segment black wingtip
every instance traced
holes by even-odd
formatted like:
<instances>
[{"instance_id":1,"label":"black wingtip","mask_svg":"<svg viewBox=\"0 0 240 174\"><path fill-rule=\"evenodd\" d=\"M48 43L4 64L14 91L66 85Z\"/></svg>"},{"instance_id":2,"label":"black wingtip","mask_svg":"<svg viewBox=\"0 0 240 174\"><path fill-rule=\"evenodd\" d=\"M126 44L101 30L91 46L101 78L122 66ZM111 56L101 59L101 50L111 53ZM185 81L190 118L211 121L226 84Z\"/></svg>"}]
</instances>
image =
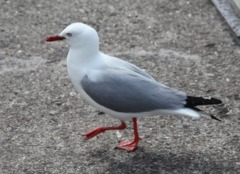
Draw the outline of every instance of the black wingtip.
<instances>
[{"instance_id":1,"label":"black wingtip","mask_svg":"<svg viewBox=\"0 0 240 174\"><path fill-rule=\"evenodd\" d=\"M222 102L221 100L211 97L212 98L200 97L187 96L186 102L185 106L189 108L194 108L195 106L202 105L208 105L221 104Z\"/></svg>"},{"instance_id":2,"label":"black wingtip","mask_svg":"<svg viewBox=\"0 0 240 174\"><path fill-rule=\"evenodd\" d=\"M210 103L217 104L222 104L222 101L218 99L214 98L212 98L208 99L212 102Z\"/></svg>"},{"instance_id":3,"label":"black wingtip","mask_svg":"<svg viewBox=\"0 0 240 174\"><path fill-rule=\"evenodd\" d=\"M221 122L221 120L213 115L210 115L212 119L214 119Z\"/></svg>"}]
</instances>

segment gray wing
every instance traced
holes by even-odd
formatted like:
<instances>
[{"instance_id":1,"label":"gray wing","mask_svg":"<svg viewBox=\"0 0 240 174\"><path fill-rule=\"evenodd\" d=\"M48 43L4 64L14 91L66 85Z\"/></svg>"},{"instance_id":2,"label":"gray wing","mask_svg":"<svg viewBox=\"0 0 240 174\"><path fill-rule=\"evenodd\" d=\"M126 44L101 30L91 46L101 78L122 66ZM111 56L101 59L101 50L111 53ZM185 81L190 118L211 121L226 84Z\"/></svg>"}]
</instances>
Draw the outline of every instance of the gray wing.
<instances>
[{"instance_id":1,"label":"gray wing","mask_svg":"<svg viewBox=\"0 0 240 174\"><path fill-rule=\"evenodd\" d=\"M101 72L101 78L98 78L98 80L93 80L87 75L81 80L81 84L86 93L94 100L99 104L105 107L118 112L129 113L133 113L144 112L161 109L176 109L181 108L184 106L186 98L186 94L167 87L158 83L155 81L131 71L130 72L123 70L104 70L105 73Z\"/></svg>"},{"instance_id":2,"label":"gray wing","mask_svg":"<svg viewBox=\"0 0 240 174\"><path fill-rule=\"evenodd\" d=\"M112 64L109 66L113 67L111 66L116 66L116 68L122 67L122 68L124 67L137 73L143 76L153 80L155 81L155 79L145 71L142 69L133 64L122 59L120 59L116 57L107 56L109 57L107 58L112 60L111 64L113 61L114 63L114 65Z\"/></svg>"}]
</instances>

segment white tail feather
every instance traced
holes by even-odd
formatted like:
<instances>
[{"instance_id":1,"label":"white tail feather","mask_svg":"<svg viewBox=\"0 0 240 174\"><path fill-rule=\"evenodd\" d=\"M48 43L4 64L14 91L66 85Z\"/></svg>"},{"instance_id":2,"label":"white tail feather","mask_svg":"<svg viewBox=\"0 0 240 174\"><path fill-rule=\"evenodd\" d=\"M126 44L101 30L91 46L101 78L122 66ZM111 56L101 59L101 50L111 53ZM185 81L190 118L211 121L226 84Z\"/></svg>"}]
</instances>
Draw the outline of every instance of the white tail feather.
<instances>
[{"instance_id":1,"label":"white tail feather","mask_svg":"<svg viewBox=\"0 0 240 174\"><path fill-rule=\"evenodd\" d=\"M192 117L196 119L200 118L201 114L198 112L192 109L187 108L184 108L180 109L173 111L174 114L183 115Z\"/></svg>"}]
</instances>

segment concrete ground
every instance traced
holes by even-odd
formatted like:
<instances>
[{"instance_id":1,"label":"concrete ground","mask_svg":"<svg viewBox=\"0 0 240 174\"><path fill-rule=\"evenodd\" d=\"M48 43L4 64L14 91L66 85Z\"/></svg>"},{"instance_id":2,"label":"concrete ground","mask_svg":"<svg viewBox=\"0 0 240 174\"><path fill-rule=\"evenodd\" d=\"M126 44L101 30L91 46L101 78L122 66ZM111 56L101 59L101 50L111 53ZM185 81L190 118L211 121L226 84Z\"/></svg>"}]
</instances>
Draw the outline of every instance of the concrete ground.
<instances>
[{"instance_id":1,"label":"concrete ground","mask_svg":"<svg viewBox=\"0 0 240 174\"><path fill-rule=\"evenodd\" d=\"M39 174L72 174L79 173L83 174L112 173L122 174L145 173L240 173L240 119L239 115L240 101L240 49L237 39L213 5L210 0L196 0L192 1L180 0L137 0L133 1L121 0L89 0L49 1L41 0L37 1L31 0L20 1L0 0L0 138L0 174L18 173ZM69 80L66 68L66 57L68 49L65 42L53 43L45 43L45 38L50 35L59 33L65 26L77 20L88 24L97 29L100 35L102 51L129 61L145 69L155 78L165 84L181 90L187 91L189 95L206 96L213 96L221 99L224 104L219 106L202 108L222 119L222 123L203 117L199 120L193 120L187 117L169 116L155 116L139 120L139 129L142 139L137 150L132 153L114 149L120 139L129 139L133 138L131 121L128 124L129 128L121 132L122 138L117 137L116 132L107 132L87 141L83 139L82 134L98 126L118 124L118 121L107 115L100 115L77 94Z\"/></svg>"}]
</instances>

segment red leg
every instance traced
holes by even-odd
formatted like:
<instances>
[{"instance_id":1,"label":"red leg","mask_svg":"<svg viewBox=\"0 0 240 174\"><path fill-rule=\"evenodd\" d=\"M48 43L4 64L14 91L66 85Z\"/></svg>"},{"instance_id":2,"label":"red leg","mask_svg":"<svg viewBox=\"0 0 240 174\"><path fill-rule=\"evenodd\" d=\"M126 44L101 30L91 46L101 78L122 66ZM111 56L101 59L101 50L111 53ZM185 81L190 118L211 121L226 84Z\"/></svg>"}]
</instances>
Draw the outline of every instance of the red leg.
<instances>
[{"instance_id":1,"label":"red leg","mask_svg":"<svg viewBox=\"0 0 240 174\"><path fill-rule=\"evenodd\" d=\"M126 128L127 127L125 123L126 122L121 121L121 125L117 126L109 127L99 127L88 132L82 135L85 136L87 140L93 138L95 136L108 130L122 130Z\"/></svg>"},{"instance_id":2,"label":"red leg","mask_svg":"<svg viewBox=\"0 0 240 174\"><path fill-rule=\"evenodd\" d=\"M131 152L135 150L136 150L138 143L140 139L138 132L137 121L137 120L138 119L134 118L131 120L133 121L134 133L134 140L132 141L121 141L119 145L115 148L118 148L126 150Z\"/></svg>"}]
</instances>

